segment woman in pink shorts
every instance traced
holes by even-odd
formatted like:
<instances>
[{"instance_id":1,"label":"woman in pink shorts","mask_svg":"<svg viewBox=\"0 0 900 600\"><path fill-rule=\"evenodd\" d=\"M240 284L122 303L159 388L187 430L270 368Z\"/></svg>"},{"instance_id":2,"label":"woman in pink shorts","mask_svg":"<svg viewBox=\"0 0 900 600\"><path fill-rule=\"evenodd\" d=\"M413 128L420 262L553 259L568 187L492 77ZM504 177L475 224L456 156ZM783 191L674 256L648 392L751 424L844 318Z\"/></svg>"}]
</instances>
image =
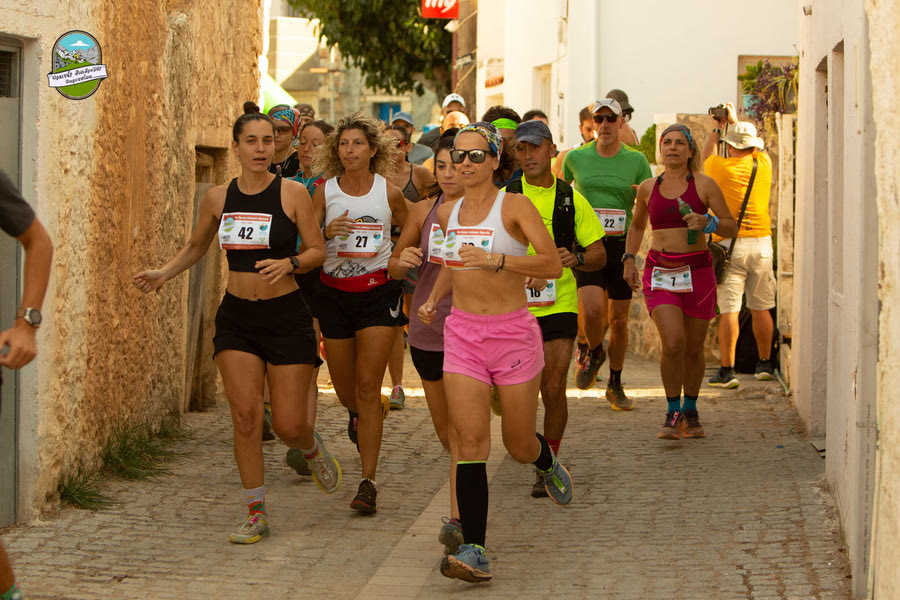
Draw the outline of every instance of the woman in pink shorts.
<instances>
[{"instance_id":1,"label":"woman in pink shorts","mask_svg":"<svg viewBox=\"0 0 900 600\"><path fill-rule=\"evenodd\" d=\"M632 221L626 238L626 252L623 256L625 279L635 291L642 289L648 310L658 330L662 347L660 368L668 404L665 422L657 435L662 439L696 438L705 436L696 405L705 368L704 344L710 321L715 315L716 297L716 281L705 234L716 232L726 237L736 235L737 226L728 209L721 191L713 180L701 173L701 156L687 126L678 124L667 127L660 139L660 157L666 172L655 179L647 179L639 186ZM651 248L645 261L643 279L639 277L634 255L640 247L648 219L652 229Z\"/></svg>"},{"instance_id":2,"label":"woman in pink shorts","mask_svg":"<svg viewBox=\"0 0 900 600\"><path fill-rule=\"evenodd\" d=\"M559 255L543 221L531 202L524 195L500 192L492 183L504 142L496 126L481 122L463 127L456 136L454 150L449 154L464 188L463 199L445 203L437 209L437 218L444 235L441 252L444 266L427 300L417 313L422 322L432 322L438 301L452 289L452 307L444 328L444 383L451 427L459 434L459 458L456 476L456 491L464 541L456 553L442 559L441 572L446 576L472 582L489 581L491 576L484 550L488 502L486 463L490 450L491 386L496 384L503 415L503 439L510 456L519 462L534 464L543 475L550 498L562 505L572 499L572 483L568 472L558 462L546 440L535 431L540 374L544 364L540 328L526 307L525 276L549 279L561 276L562 266ZM536 249L536 255L526 256L529 243Z\"/></svg>"}]
</instances>

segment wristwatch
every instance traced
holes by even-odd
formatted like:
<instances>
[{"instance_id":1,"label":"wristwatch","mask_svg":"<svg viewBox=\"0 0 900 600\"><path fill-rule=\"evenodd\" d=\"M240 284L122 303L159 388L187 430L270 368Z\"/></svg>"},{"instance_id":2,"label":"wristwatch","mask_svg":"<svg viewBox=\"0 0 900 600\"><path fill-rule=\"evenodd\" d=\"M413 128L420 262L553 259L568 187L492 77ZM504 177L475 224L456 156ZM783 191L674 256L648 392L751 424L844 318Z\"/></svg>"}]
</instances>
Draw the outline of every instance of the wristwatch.
<instances>
[{"instance_id":1,"label":"wristwatch","mask_svg":"<svg viewBox=\"0 0 900 600\"><path fill-rule=\"evenodd\" d=\"M292 267L292 271L298 269L300 265L298 260L296 256L292 256L288 258Z\"/></svg>"},{"instance_id":2,"label":"wristwatch","mask_svg":"<svg viewBox=\"0 0 900 600\"><path fill-rule=\"evenodd\" d=\"M624 253L621 259L622 263L624 263L628 258L635 259L635 257L633 254L629 253Z\"/></svg>"},{"instance_id":3,"label":"wristwatch","mask_svg":"<svg viewBox=\"0 0 900 600\"><path fill-rule=\"evenodd\" d=\"M35 308L24 308L19 310L17 317L22 317L27 324L34 328L38 328L42 321L42 316L40 311Z\"/></svg>"},{"instance_id":4,"label":"wristwatch","mask_svg":"<svg viewBox=\"0 0 900 600\"><path fill-rule=\"evenodd\" d=\"M574 255L578 264L577 266L580 267L584 265L585 263L585 258L583 253L575 253Z\"/></svg>"}]
</instances>

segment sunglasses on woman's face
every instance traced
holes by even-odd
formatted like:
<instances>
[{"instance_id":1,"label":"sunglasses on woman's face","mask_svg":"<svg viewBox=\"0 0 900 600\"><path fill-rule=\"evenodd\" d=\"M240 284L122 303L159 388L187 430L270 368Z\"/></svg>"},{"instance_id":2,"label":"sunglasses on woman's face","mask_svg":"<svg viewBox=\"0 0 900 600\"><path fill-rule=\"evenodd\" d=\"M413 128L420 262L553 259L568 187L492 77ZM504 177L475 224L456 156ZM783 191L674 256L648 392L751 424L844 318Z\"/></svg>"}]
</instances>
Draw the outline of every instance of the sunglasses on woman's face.
<instances>
[{"instance_id":1,"label":"sunglasses on woman's face","mask_svg":"<svg viewBox=\"0 0 900 600\"><path fill-rule=\"evenodd\" d=\"M477 164L483 163L485 160L487 155L486 151L479 149L473 149L471 150L451 150L450 155L451 161L456 164L462 163L468 155L471 162Z\"/></svg>"},{"instance_id":2,"label":"sunglasses on woman's face","mask_svg":"<svg viewBox=\"0 0 900 600\"><path fill-rule=\"evenodd\" d=\"M596 114L592 116L594 122L600 124L605 120L609 123L615 123L619 117L611 114L603 115Z\"/></svg>"}]
</instances>

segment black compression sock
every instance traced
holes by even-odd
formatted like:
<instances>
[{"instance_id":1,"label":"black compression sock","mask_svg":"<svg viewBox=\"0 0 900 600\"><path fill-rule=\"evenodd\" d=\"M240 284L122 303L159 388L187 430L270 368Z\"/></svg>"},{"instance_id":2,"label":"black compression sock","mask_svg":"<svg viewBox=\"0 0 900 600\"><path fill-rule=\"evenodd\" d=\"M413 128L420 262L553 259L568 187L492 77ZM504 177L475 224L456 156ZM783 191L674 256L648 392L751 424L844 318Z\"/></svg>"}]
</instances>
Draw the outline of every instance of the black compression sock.
<instances>
[{"instance_id":1,"label":"black compression sock","mask_svg":"<svg viewBox=\"0 0 900 600\"><path fill-rule=\"evenodd\" d=\"M464 542L468 544L474 544L484 547L485 543L488 508L488 482L486 472L486 465L485 461L471 462L464 462L460 461L457 465L456 482L456 492L463 532Z\"/></svg>"},{"instance_id":2,"label":"black compression sock","mask_svg":"<svg viewBox=\"0 0 900 600\"><path fill-rule=\"evenodd\" d=\"M547 472L553 465L553 454L548 442L540 433L536 434L541 446L540 454L532 464L540 471Z\"/></svg>"},{"instance_id":3,"label":"black compression sock","mask_svg":"<svg viewBox=\"0 0 900 600\"><path fill-rule=\"evenodd\" d=\"M610 370L609 385L621 385L621 376L622 370L613 370L611 367Z\"/></svg>"}]
</instances>

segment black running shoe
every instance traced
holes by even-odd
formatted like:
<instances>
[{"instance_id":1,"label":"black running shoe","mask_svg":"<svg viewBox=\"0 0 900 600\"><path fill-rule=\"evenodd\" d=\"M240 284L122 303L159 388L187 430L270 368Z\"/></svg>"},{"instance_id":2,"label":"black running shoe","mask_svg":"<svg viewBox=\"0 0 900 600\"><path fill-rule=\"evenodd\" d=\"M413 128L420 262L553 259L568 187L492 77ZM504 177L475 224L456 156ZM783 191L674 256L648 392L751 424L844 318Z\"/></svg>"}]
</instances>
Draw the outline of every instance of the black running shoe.
<instances>
[{"instance_id":1,"label":"black running shoe","mask_svg":"<svg viewBox=\"0 0 900 600\"><path fill-rule=\"evenodd\" d=\"M349 419L347 431L348 437L356 446L357 450L359 450L358 441L358 426L359 414L348 410L349 415Z\"/></svg>"},{"instance_id":2,"label":"black running shoe","mask_svg":"<svg viewBox=\"0 0 900 600\"><path fill-rule=\"evenodd\" d=\"M377 491L374 483L368 479L364 479L359 483L358 493L351 503L350 508L363 514L375 514L377 511L376 505Z\"/></svg>"}]
</instances>

